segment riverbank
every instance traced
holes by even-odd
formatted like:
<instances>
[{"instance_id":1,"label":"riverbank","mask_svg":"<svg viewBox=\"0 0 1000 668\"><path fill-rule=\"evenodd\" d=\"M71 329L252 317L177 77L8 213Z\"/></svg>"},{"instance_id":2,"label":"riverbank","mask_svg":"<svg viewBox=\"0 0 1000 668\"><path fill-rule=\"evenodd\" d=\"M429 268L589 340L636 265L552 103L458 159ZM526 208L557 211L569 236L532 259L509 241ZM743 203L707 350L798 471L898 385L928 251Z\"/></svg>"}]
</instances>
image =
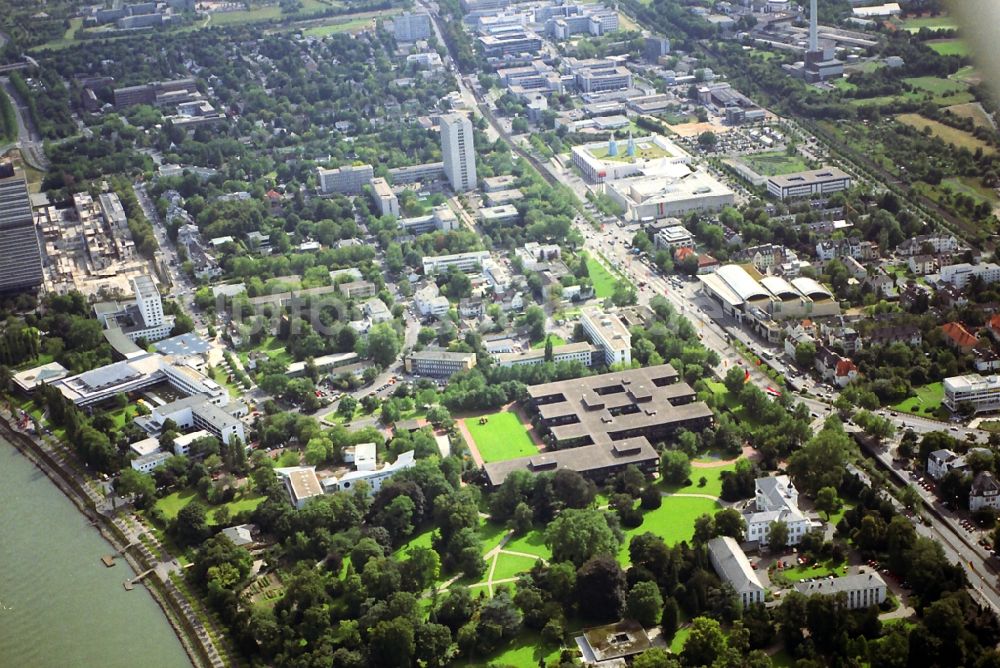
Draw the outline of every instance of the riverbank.
<instances>
[{"instance_id":1,"label":"riverbank","mask_svg":"<svg viewBox=\"0 0 1000 668\"><path fill-rule=\"evenodd\" d=\"M127 525L119 518L110 518L97 511L98 495L82 482L75 473L66 469L46 446L33 437L12 427L13 418L7 410L0 410L0 438L8 442L52 482L98 532L127 562L136 574L156 566L156 557L141 543L130 543ZM155 573L143 580L143 582L179 640L192 665L198 668L224 665L200 623L192 620L191 607L169 579L164 583Z\"/></svg>"}]
</instances>

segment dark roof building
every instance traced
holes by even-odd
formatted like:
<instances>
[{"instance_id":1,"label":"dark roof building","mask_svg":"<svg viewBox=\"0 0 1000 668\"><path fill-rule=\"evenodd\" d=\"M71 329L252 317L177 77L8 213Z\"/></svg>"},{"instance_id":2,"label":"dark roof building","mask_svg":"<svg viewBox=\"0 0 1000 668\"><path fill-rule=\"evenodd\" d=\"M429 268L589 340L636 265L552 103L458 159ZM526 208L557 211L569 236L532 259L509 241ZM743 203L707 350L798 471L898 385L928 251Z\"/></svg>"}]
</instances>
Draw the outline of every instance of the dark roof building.
<instances>
[{"instance_id":1,"label":"dark roof building","mask_svg":"<svg viewBox=\"0 0 1000 668\"><path fill-rule=\"evenodd\" d=\"M660 456L645 437L636 437L615 442L584 446L562 450L557 450L521 458L485 464L484 469L490 485L494 487L501 485L510 474L518 470L526 470L532 473L554 472L560 469L567 469L576 471L598 483L623 470L630 465L636 465L643 473L652 474L657 470Z\"/></svg>"},{"instance_id":2,"label":"dark roof building","mask_svg":"<svg viewBox=\"0 0 1000 668\"><path fill-rule=\"evenodd\" d=\"M705 403L696 400L696 393L687 383L679 382L679 375L670 364L660 365L532 386L527 389L532 404L548 434L547 439L559 448L611 443L641 437L651 442L661 441L680 428L697 429L709 426L712 421L712 412Z\"/></svg>"},{"instance_id":3,"label":"dark roof building","mask_svg":"<svg viewBox=\"0 0 1000 668\"><path fill-rule=\"evenodd\" d=\"M11 164L0 165L0 293L21 291L38 287L43 281L41 250L32 215L32 209L25 179L16 175Z\"/></svg>"}]
</instances>

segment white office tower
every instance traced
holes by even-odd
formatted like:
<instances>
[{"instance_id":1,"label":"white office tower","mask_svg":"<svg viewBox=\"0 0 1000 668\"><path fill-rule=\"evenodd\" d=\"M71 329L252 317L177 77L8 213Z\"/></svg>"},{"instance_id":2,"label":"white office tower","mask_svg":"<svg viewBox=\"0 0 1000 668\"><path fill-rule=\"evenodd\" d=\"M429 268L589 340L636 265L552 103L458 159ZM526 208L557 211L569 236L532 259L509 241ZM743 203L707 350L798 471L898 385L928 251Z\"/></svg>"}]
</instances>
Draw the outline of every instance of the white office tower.
<instances>
[{"instance_id":1,"label":"white office tower","mask_svg":"<svg viewBox=\"0 0 1000 668\"><path fill-rule=\"evenodd\" d=\"M462 192L474 189L477 183L474 146L473 141L473 126L468 116L460 114L443 115L440 120L441 146L445 174L453 189L457 192Z\"/></svg>"},{"instance_id":2,"label":"white office tower","mask_svg":"<svg viewBox=\"0 0 1000 668\"><path fill-rule=\"evenodd\" d=\"M149 276L143 275L132 278L137 304L147 329L162 325L164 321L162 302L159 291Z\"/></svg>"}]
</instances>

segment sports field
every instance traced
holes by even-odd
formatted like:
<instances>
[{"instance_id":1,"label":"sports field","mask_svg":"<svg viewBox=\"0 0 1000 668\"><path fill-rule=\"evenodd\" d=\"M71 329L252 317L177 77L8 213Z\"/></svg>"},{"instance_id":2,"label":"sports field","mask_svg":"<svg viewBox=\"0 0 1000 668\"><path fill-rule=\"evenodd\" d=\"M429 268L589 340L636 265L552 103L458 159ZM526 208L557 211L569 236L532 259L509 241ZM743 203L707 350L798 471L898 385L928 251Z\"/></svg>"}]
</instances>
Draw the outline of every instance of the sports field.
<instances>
[{"instance_id":1,"label":"sports field","mask_svg":"<svg viewBox=\"0 0 1000 668\"><path fill-rule=\"evenodd\" d=\"M772 151L763 153L754 154L742 157L741 161L762 176L774 176L788 174L807 170L808 166L800 155L789 156L783 151Z\"/></svg>"},{"instance_id":2,"label":"sports field","mask_svg":"<svg viewBox=\"0 0 1000 668\"><path fill-rule=\"evenodd\" d=\"M632 162L636 159L640 159L645 160L666 157L670 157L670 153L659 146L650 141L642 140L635 140L636 149L636 153L634 157L627 155L627 138L619 138L616 140L618 152L616 156L609 155L608 145L588 150L595 158L619 162Z\"/></svg>"},{"instance_id":3,"label":"sports field","mask_svg":"<svg viewBox=\"0 0 1000 668\"><path fill-rule=\"evenodd\" d=\"M464 419L464 423L472 437L481 456L486 463L509 460L537 454L538 450L516 414L508 412L501 412L483 416ZM486 420L484 424L479 424L482 417Z\"/></svg>"}]
</instances>

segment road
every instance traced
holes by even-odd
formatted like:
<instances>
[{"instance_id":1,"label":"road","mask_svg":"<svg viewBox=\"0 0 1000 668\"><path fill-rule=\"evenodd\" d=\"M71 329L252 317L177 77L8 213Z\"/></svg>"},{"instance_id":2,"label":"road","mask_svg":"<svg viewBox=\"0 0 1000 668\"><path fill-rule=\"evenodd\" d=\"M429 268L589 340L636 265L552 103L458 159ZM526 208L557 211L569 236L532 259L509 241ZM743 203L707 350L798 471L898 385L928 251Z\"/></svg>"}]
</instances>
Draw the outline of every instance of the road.
<instances>
[{"instance_id":1,"label":"road","mask_svg":"<svg viewBox=\"0 0 1000 668\"><path fill-rule=\"evenodd\" d=\"M44 152L44 142L31 120L26 104L17 93L8 77L0 77L0 83L5 93L11 100L18 126L18 140L12 144L2 147L4 151L14 147L20 148L23 159L31 166L41 171L46 171L49 164Z\"/></svg>"}]
</instances>

